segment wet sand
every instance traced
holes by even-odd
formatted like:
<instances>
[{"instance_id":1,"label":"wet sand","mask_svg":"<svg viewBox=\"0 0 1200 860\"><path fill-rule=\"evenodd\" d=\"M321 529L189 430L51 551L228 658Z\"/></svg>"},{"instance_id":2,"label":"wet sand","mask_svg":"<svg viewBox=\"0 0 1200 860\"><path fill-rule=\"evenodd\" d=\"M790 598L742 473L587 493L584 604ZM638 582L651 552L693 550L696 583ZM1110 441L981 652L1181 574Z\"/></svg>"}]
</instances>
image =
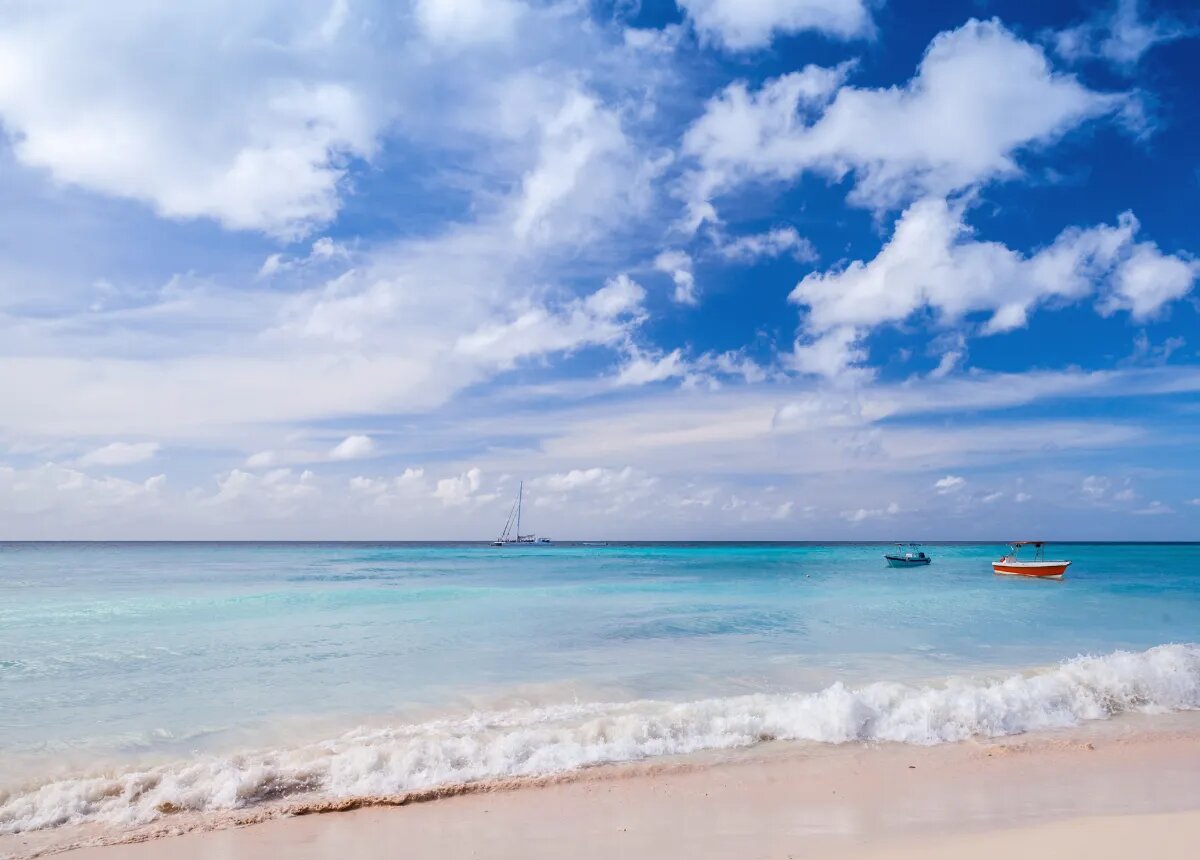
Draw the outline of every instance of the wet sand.
<instances>
[{"instance_id":1,"label":"wet sand","mask_svg":"<svg viewBox=\"0 0 1200 860\"><path fill-rule=\"evenodd\" d=\"M576 778L517 788L509 786L424 803L272 818L252 825L202 830L135 843L73 849L70 860L199 860L288 857L297 860L357 858L617 858L805 858L964 857L987 858L1087 856L1091 860L1145 853L1156 858L1195 857L1200 838L1200 734L1190 720L1188 726L1150 732L1112 726L1099 733L1049 734L924 748L898 745L808 749L770 743L729 762L688 761L592 770ZM0 852L37 850L33 839L22 847L9 841ZM166 831L144 830L142 837Z\"/></svg>"}]
</instances>

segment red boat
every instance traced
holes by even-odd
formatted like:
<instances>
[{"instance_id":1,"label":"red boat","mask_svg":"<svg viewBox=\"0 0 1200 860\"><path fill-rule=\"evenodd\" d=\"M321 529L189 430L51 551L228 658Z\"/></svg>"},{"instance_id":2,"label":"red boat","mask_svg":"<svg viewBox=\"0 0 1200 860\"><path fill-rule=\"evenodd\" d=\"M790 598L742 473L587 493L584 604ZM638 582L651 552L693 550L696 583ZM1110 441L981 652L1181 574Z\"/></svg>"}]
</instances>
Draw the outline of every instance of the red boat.
<instances>
[{"instance_id":1,"label":"red boat","mask_svg":"<svg viewBox=\"0 0 1200 860\"><path fill-rule=\"evenodd\" d=\"M1066 560L1045 560L1044 555L1044 542L1032 541L1020 541L1010 544L1010 552L992 564L994 573L1000 575L1010 575L1061 580L1071 562ZM1018 558L1020 549L1026 546L1035 547L1033 560L1022 560Z\"/></svg>"}]
</instances>

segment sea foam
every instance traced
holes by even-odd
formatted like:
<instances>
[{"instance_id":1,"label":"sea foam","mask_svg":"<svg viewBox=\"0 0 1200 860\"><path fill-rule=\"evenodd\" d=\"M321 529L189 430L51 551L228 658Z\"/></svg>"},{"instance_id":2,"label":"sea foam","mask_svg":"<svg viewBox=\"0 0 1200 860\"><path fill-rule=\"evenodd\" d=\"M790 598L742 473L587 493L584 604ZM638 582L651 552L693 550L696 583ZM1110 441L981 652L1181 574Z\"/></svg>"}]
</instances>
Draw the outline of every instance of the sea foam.
<instances>
[{"instance_id":1,"label":"sea foam","mask_svg":"<svg viewBox=\"0 0 1200 860\"><path fill-rule=\"evenodd\" d=\"M1003 678L955 678L926 687L881 682L854 689L838 683L816 693L764 694L677 703L646 701L615 704L585 704L477 713L463 719L352 731L332 740L286 749L207 757L142 770L50 782L0 795L0 834L89 822L126 826L143 824L177 811L220 812L292 797L329 800L392 795L472 782L566 773L587 766L746 746L771 739L834 743L883 741L925 745L1067 727L1130 712L1152 713L1200 709L1200 644L1171 644L1136 653L1120 651L1104 656L1080 657L1049 668Z\"/></svg>"}]
</instances>

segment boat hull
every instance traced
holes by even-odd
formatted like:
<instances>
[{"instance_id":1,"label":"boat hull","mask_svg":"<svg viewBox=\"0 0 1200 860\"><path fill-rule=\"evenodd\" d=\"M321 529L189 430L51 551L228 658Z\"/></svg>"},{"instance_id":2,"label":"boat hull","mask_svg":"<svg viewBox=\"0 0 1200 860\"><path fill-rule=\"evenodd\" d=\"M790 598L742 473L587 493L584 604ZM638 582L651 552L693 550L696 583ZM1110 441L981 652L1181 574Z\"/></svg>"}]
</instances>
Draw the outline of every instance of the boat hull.
<instances>
[{"instance_id":1,"label":"boat hull","mask_svg":"<svg viewBox=\"0 0 1200 860\"><path fill-rule=\"evenodd\" d=\"M903 568L923 566L930 564L932 558L916 559L912 559L889 556L885 556L888 566L894 568Z\"/></svg>"},{"instance_id":2,"label":"boat hull","mask_svg":"<svg viewBox=\"0 0 1200 860\"><path fill-rule=\"evenodd\" d=\"M1071 561L1052 561L1020 562L1000 560L992 563L994 573L998 575L1019 576L1046 579L1062 579L1066 570L1070 565Z\"/></svg>"}]
</instances>

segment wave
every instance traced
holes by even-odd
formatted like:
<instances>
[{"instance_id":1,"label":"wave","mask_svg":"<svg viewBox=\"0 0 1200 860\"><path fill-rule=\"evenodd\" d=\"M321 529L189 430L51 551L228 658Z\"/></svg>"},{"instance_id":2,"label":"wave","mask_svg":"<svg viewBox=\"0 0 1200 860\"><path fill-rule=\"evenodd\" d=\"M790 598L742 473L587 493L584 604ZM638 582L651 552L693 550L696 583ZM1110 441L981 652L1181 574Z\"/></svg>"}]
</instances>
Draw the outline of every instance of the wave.
<instances>
[{"instance_id":1,"label":"wave","mask_svg":"<svg viewBox=\"0 0 1200 860\"><path fill-rule=\"evenodd\" d=\"M291 798L330 801L425 792L446 787L497 780L558 775L588 766L747 746L773 739L828 743L891 742L926 745L1068 727L1131 712L1152 713L1200 709L1200 644L1171 644L1144 651L1075 658L1053 667L1002 678L955 678L927 687L881 682L854 689L838 683L816 693L762 694L679 703L647 701L585 704L474 713L468 717L377 729L359 729L320 743L230 756L209 756L148 769L50 782L0 795L0 833L10 834L87 822L137 826L176 812L216 813Z\"/></svg>"}]
</instances>

